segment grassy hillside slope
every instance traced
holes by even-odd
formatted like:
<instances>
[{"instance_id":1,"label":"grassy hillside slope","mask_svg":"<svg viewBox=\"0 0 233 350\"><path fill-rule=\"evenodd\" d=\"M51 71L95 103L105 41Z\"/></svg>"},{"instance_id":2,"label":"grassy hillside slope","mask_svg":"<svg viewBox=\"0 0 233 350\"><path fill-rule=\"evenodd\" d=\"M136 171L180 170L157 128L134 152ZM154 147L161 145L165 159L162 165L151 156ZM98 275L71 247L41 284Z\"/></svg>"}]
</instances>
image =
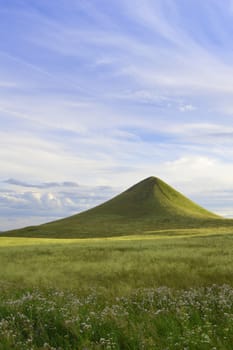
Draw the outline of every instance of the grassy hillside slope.
<instances>
[{"instance_id":1,"label":"grassy hillside slope","mask_svg":"<svg viewBox=\"0 0 233 350\"><path fill-rule=\"evenodd\" d=\"M101 237L137 234L147 234L151 231L186 228L233 226L233 220L226 220L206 210L188 199L161 180L155 177L150 177L135 185L119 195L108 201L94 208L73 216L38 226L29 227L19 230L10 231L3 235L30 237L47 237L68 238L77 237L81 238L90 237Z\"/></svg>"}]
</instances>

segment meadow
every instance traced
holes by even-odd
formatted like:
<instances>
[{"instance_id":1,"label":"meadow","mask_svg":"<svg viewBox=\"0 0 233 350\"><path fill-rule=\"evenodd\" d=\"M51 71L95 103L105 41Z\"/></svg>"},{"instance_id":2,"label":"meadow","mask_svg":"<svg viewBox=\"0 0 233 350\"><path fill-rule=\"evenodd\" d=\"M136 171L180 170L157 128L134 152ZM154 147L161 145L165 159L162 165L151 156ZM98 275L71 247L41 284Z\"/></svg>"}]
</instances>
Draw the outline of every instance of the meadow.
<instances>
[{"instance_id":1,"label":"meadow","mask_svg":"<svg viewBox=\"0 0 233 350\"><path fill-rule=\"evenodd\" d=\"M233 230L227 227L220 229L162 230L142 236L126 236L107 238L81 239L12 238L0 237L0 286L1 290L0 305L0 349L17 349L21 350L36 349L184 349L232 349L233 319Z\"/></svg>"}]
</instances>

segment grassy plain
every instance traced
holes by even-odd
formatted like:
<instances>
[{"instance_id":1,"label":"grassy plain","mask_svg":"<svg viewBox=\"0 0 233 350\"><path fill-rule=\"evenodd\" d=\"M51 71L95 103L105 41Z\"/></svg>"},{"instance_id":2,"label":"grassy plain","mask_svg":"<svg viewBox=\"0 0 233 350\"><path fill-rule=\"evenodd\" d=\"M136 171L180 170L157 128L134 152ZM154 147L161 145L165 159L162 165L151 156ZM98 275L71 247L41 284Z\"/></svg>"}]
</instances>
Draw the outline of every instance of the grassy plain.
<instances>
[{"instance_id":1,"label":"grassy plain","mask_svg":"<svg viewBox=\"0 0 233 350\"><path fill-rule=\"evenodd\" d=\"M0 269L0 280L13 286L30 288L34 286L47 287L74 288L83 290L95 286L103 289L108 293L126 293L133 289L141 287L157 287L163 285L176 288L183 288L207 285L213 283L232 283L233 279L233 231L222 228L222 230L193 230L171 231L158 232L158 234L143 236L131 236L97 239L49 239L17 238L0 238L0 266L5 267Z\"/></svg>"},{"instance_id":2,"label":"grassy plain","mask_svg":"<svg viewBox=\"0 0 233 350\"><path fill-rule=\"evenodd\" d=\"M151 177L142 181L111 200L95 208L74 216L43 225L3 233L0 238L0 287L1 291L0 304L0 350L87 350L94 349L181 350L232 350L233 338L233 220L226 220L200 207L159 179Z\"/></svg>"},{"instance_id":3,"label":"grassy plain","mask_svg":"<svg viewBox=\"0 0 233 350\"><path fill-rule=\"evenodd\" d=\"M233 313L233 230L229 228L216 229L168 230L160 230L144 236L125 236L108 238L78 239L0 238L0 286L1 290L0 305L0 350L14 349L18 350L41 349L190 349L232 349Z\"/></svg>"}]
</instances>

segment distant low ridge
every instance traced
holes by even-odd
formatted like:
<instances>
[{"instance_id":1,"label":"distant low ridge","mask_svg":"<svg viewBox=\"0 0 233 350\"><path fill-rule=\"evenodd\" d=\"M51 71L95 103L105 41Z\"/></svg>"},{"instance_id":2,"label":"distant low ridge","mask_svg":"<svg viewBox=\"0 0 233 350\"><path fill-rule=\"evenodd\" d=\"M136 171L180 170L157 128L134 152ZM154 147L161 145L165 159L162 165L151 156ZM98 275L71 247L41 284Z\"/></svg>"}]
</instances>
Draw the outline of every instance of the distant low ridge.
<instances>
[{"instance_id":1,"label":"distant low ridge","mask_svg":"<svg viewBox=\"0 0 233 350\"><path fill-rule=\"evenodd\" d=\"M112 199L94 208L67 218L41 225L28 227L22 229L10 231L4 234L9 236L34 237L80 238L97 237L108 237L120 235L147 234L154 231L165 229L190 228L216 226L216 223L224 224L230 222L196 204L164 182L160 179L155 177L150 177L138 183Z\"/></svg>"}]
</instances>

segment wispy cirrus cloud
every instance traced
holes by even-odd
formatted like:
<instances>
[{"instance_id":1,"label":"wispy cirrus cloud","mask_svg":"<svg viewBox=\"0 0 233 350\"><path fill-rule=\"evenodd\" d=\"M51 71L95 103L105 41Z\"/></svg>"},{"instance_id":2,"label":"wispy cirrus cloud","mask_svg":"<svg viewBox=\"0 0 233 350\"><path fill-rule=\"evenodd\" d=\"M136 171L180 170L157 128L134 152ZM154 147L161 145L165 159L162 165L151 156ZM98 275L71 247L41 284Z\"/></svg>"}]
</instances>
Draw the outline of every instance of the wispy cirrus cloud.
<instances>
[{"instance_id":1,"label":"wispy cirrus cloud","mask_svg":"<svg viewBox=\"0 0 233 350\"><path fill-rule=\"evenodd\" d=\"M11 179L13 178L2 181L7 184L23 187L36 188L48 188L61 187L65 186L66 187L78 187L78 184L75 182L70 181L66 181L61 183L55 182L48 182L40 184L33 184L22 181L15 179Z\"/></svg>"}]
</instances>

